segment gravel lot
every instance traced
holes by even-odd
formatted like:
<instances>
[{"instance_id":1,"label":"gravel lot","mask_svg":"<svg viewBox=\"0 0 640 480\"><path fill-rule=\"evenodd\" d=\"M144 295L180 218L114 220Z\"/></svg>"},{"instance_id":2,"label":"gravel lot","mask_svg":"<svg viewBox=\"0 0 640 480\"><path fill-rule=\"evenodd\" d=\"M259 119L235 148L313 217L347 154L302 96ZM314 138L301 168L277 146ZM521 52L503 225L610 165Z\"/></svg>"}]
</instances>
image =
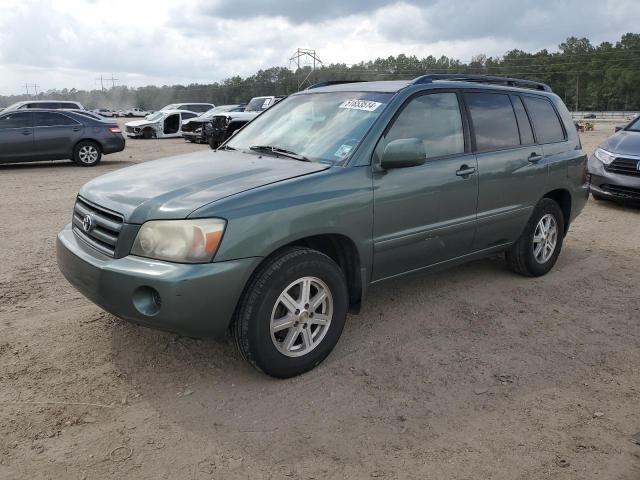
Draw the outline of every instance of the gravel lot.
<instances>
[{"instance_id":1,"label":"gravel lot","mask_svg":"<svg viewBox=\"0 0 640 480\"><path fill-rule=\"evenodd\" d=\"M107 157L97 168L80 168L65 162L0 167L0 479L71 479L124 478L141 479L272 478L543 479L640 479L640 446L631 441L640 428L640 210L591 200L571 229L556 268L542 279L525 279L508 272L498 256L434 275L411 278L374 287L360 316L350 317L337 349L317 370L289 381L277 381L256 373L240 359L230 341L195 340L133 326L100 310L69 286L56 268L54 237L69 220L76 192L88 179L135 163L207 148L177 140L129 140L125 152ZM609 124L582 136L588 152L613 130Z\"/></svg>"}]
</instances>

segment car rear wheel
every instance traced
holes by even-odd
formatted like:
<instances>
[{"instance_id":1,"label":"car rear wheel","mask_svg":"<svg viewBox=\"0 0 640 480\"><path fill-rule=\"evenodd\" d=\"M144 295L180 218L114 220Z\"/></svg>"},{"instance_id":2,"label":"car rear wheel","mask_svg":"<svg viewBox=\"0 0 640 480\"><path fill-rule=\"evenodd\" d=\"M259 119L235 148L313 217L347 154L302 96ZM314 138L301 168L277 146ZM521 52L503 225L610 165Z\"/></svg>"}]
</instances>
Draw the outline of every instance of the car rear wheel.
<instances>
[{"instance_id":1,"label":"car rear wheel","mask_svg":"<svg viewBox=\"0 0 640 480\"><path fill-rule=\"evenodd\" d=\"M234 320L233 334L240 352L247 361L260 371L278 378L286 378L301 374L315 367L325 359L335 346L343 330L348 307L348 293L345 277L339 266L329 257L317 251L300 247L292 247L279 252L266 262L256 273L248 285L241 301Z\"/></svg>"},{"instance_id":2,"label":"car rear wheel","mask_svg":"<svg viewBox=\"0 0 640 480\"><path fill-rule=\"evenodd\" d=\"M558 204L552 199L544 198L537 205L524 231L516 243L506 253L506 258L509 268L515 272L525 276L541 276L549 272L555 264L562 248L565 224L563 214Z\"/></svg>"},{"instance_id":3,"label":"car rear wheel","mask_svg":"<svg viewBox=\"0 0 640 480\"><path fill-rule=\"evenodd\" d=\"M73 160L77 165L85 167L91 167L97 165L101 159L102 153L99 145L91 141L82 141L77 144L74 150L74 155Z\"/></svg>"}]
</instances>

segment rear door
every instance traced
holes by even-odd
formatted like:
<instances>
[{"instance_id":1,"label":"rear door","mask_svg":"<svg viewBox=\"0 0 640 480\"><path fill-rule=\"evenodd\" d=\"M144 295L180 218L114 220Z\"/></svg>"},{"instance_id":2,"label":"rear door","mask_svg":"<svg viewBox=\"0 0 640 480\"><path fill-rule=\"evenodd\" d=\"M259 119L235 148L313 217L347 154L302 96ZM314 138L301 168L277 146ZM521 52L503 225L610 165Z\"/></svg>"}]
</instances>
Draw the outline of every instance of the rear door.
<instances>
[{"instance_id":1,"label":"rear door","mask_svg":"<svg viewBox=\"0 0 640 480\"><path fill-rule=\"evenodd\" d=\"M424 142L427 158L424 165L390 170L374 174L374 258L373 279L379 280L426 267L469 253L473 241L478 191L478 181L475 156L471 153L464 117L460 108L459 95L454 91L437 91L433 93L426 92L414 97L407 102L378 143L375 155L379 157L388 143L393 140L417 138Z\"/></svg>"},{"instance_id":2,"label":"rear door","mask_svg":"<svg viewBox=\"0 0 640 480\"><path fill-rule=\"evenodd\" d=\"M54 159L71 158L74 145L82 138L84 128L82 124L64 113L52 112L34 112L34 135L35 149L43 159Z\"/></svg>"},{"instance_id":3,"label":"rear door","mask_svg":"<svg viewBox=\"0 0 640 480\"><path fill-rule=\"evenodd\" d=\"M477 154L479 174L479 186L477 228L473 251L479 251L510 243L516 240L522 231L547 182L548 164L544 161L542 147L536 144L530 122L519 96L505 92L496 93L484 91L466 92L464 97L470 116L475 150Z\"/></svg>"},{"instance_id":4,"label":"rear door","mask_svg":"<svg viewBox=\"0 0 640 480\"><path fill-rule=\"evenodd\" d=\"M567 175L567 160L575 165L577 159L583 156L582 152L568 146L568 136L557 111L548 98L534 95L524 95L522 98L531 119L537 141L542 147L544 158L544 163L548 165L550 178L561 178ZM577 164L582 163L578 159Z\"/></svg>"},{"instance_id":5,"label":"rear door","mask_svg":"<svg viewBox=\"0 0 640 480\"><path fill-rule=\"evenodd\" d=\"M32 113L25 111L15 111L0 116L0 162L6 162L30 160L34 150L34 141Z\"/></svg>"}]
</instances>

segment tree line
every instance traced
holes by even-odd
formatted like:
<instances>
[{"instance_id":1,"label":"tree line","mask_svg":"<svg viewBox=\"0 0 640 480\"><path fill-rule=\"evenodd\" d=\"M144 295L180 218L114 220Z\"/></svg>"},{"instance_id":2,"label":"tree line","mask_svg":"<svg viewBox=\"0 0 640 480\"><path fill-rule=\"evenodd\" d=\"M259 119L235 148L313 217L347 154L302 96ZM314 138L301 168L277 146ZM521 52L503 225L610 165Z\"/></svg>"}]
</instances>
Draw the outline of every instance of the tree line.
<instances>
[{"instance_id":1,"label":"tree line","mask_svg":"<svg viewBox=\"0 0 640 480\"><path fill-rule=\"evenodd\" d=\"M589 39L572 37L561 43L555 53L544 49L534 53L517 50L508 51L501 57L488 57L482 53L465 62L445 56L420 58L403 54L349 65L340 63L324 65L314 71L309 67L293 70L283 67L274 67L262 70L245 78L236 76L208 84L137 87L117 86L107 90L80 90L72 89L50 90L34 95L0 96L0 107L19 101L31 99L55 99L80 101L86 108L122 108L136 106L146 109L156 110L169 103L186 102L210 102L218 105L248 102L251 97L265 95L287 95L316 82L332 80L382 80L409 79L428 73L458 73L508 76L545 82L559 95L571 110L640 110L640 34L626 33L616 43L604 42L594 46Z\"/></svg>"}]
</instances>

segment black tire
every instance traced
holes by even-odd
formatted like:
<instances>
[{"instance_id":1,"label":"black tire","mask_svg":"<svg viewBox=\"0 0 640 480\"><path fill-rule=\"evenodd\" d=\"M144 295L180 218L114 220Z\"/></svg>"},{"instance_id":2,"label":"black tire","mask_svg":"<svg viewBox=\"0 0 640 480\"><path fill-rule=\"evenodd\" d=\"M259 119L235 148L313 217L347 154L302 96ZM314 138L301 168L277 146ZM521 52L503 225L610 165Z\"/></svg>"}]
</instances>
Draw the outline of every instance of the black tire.
<instances>
[{"instance_id":1,"label":"black tire","mask_svg":"<svg viewBox=\"0 0 640 480\"><path fill-rule=\"evenodd\" d=\"M537 205L534 210L525 229L519 238L506 253L506 258L507 264L512 271L525 276L534 277L541 276L549 272L555 264L562 248L565 229L565 223L564 216L560 207L554 200L547 198L543 198ZM550 257L545 261L541 262L544 258L537 260L534 251L534 235L540 221L548 215L552 215L556 228L555 247Z\"/></svg>"},{"instance_id":2,"label":"black tire","mask_svg":"<svg viewBox=\"0 0 640 480\"><path fill-rule=\"evenodd\" d=\"M258 370L277 378L289 378L310 370L322 362L334 348L342 332L348 309L348 289L343 271L331 258L317 251L301 247L290 247L277 252L258 269L248 284L236 312L232 327L232 332L239 350L243 357ZM308 307L295 319L306 318L294 324L301 332L296 334L295 326L272 335L270 327L273 313L284 306L280 302L280 297L292 283L310 277L320 280L328 290L332 299L332 313L329 324L317 343L308 353L297 356L289 356L281 352L277 346L275 335L286 335L290 333L295 342L300 344L300 349L305 345L303 328L308 328L308 334L320 336L321 325L312 325L309 316L313 317L313 313L304 313L313 309ZM321 314L323 308L329 308L328 304L320 307L320 312L316 309L317 315ZM280 349L284 349L284 339L279 343ZM301 293L295 300L299 301L303 297Z\"/></svg>"},{"instance_id":3,"label":"black tire","mask_svg":"<svg viewBox=\"0 0 640 480\"><path fill-rule=\"evenodd\" d=\"M102 151L100 145L92 141L87 140L79 142L75 147L73 154L73 161L78 165L84 167L91 167L95 166L100 162L102 155Z\"/></svg>"},{"instance_id":4,"label":"black tire","mask_svg":"<svg viewBox=\"0 0 640 480\"><path fill-rule=\"evenodd\" d=\"M143 131L143 135L142 135L144 139L150 139L154 138L154 134L151 128L145 128Z\"/></svg>"}]
</instances>

